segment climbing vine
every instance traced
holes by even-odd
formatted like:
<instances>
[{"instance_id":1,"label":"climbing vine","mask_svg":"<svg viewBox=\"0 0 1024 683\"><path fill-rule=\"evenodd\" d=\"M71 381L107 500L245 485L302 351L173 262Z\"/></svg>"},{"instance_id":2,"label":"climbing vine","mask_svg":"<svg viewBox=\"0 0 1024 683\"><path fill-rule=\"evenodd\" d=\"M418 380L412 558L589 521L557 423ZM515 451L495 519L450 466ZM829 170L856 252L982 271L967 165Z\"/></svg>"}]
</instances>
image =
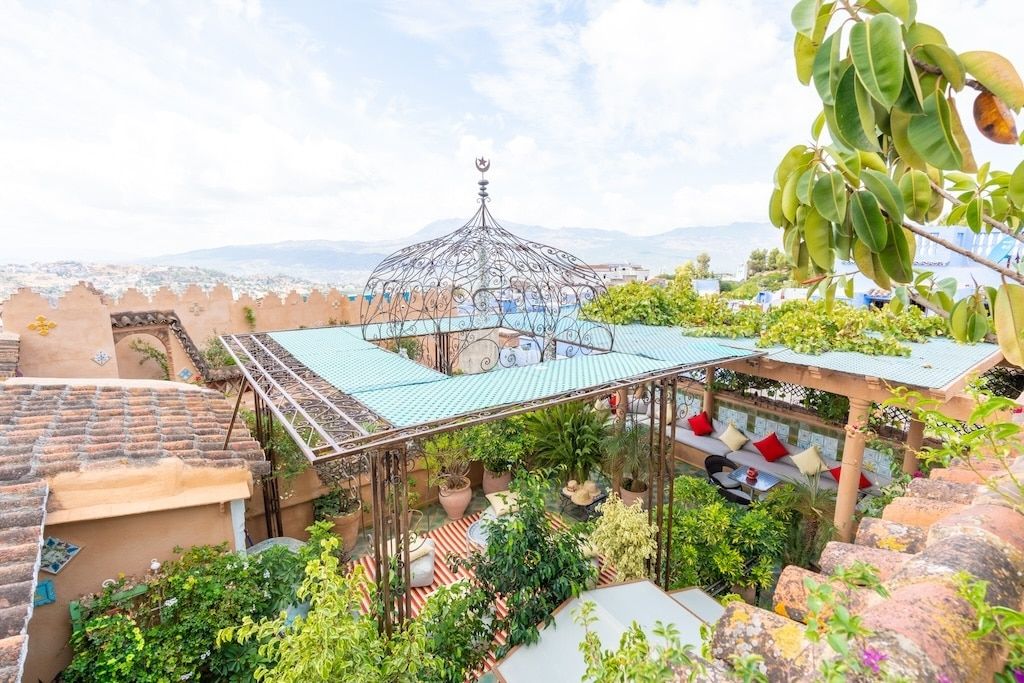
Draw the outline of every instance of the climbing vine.
<instances>
[{"instance_id":1,"label":"climbing vine","mask_svg":"<svg viewBox=\"0 0 1024 683\"><path fill-rule=\"evenodd\" d=\"M791 301L763 312L759 307L732 308L727 300L719 296L700 296L687 280L676 277L667 288L657 288L641 283L632 283L612 289L584 307L582 313L587 318L614 324L636 323L659 326L677 325L685 334L703 337L758 338L757 345L763 347L782 345L802 353L819 354L829 351L852 351L872 355L909 355L910 349L902 342L917 342L945 334L947 321L937 316L927 316L919 309L911 307L896 311L889 307L860 309L835 301Z\"/></svg>"},{"instance_id":2,"label":"climbing vine","mask_svg":"<svg viewBox=\"0 0 1024 683\"><path fill-rule=\"evenodd\" d=\"M170 371L169 360L167 354L161 351L149 343L141 339L135 339L129 345L132 350L138 352L142 357L139 361L140 366L144 364L147 360L151 360L158 364L161 369L163 375L163 379L170 380Z\"/></svg>"}]
</instances>

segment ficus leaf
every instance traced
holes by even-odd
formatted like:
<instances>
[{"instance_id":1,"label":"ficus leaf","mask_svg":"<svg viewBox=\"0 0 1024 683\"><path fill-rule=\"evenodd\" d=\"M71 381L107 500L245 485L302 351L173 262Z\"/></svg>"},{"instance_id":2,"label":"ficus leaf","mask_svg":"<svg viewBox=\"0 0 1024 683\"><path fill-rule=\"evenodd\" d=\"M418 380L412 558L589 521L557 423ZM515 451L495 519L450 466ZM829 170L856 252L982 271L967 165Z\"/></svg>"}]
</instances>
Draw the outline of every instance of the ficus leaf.
<instances>
[{"instance_id":1,"label":"ficus leaf","mask_svg":"<svg viewBox=\"0 0 1024 683\"><path fill-rule=\"evenodd\" d=\"M949 98L948 103L950 114L950 124L952 132L958 148L962 156L961 170L971 173L977 172L978 168L974 159L971 144L964 129L955 100L952 95Z\"/></svg>"},{"instance_id":2,"label":"ficus leaf","mask_svg":"<svg viewBox=\"0 0 1024 683\"><path fill-rule=\"evenodd\" d=\"M1011 109L1015 112L1019 112L1024 103L1024 84L1013 65L1004 57L996 53L987 51L972 51L961 53L960 59L966 69L970 73L986 88L1002 100Z\"/></svg>"},{"instance_id":3,"label":"ficus leaf","mask_svg":"<svg viewBox=\"0 0 1024 683\"><path fill-rule=\"evenodd\" d=\"M837 32L827 37L816 53L812 67L812 77L814 85L823 103L830 106L834 105L834 93L843 68L843 64L840 54L840 38L841 34Z\"/></svg>"},{"instance_id":4,"label":"ficus leaf","mask_svg":"<svg viewBox=\"0 0 1024 683\"><path fill-rule=\"evenodd\" d=\"M1006 284L1000 285L996 297L994 315L995 329L999 345L1007 361L1019 367L1024 365L1024 287L1016 284Z\"/></svg>"},{"instance_id":5,"label":"ficus leaf","mask_svg":"<svg viewBox=\"0 0 1024 683\"><path fill-rule=\"evenodd\" d=\"M781 189L785 184L791 174L798 170L802 170L810 161L813 157L813 152L809 150L806 145L797 145L788 150L780 162L776 170L774 179L776 187Z\"/></svg>"},{"instance_id":6,"label":"ficus leaf","mask_svg":"<svg viewBox=\"0 0 1024 683\"><path fill-rule=\"evenodd\" d=\"M919 22L915 22L907 28L905 40L908 49L913 49L921 45L932 44L946 46L947 42L941 31L930 25Z\"/></svg>"},{"instance_id":7,"label":"ficus leaf","mask_svg":"<svg viewBox=\"0 0 1024 683\"><path fill-rule=\"evenodd\" d=\"M986 91L980 93L975 100L973 107L973 114L975 122L980 132L987 138L997 143L1014 145L1018 144L1018 137L1014 117L1006 105L992 93Z\"/></svg>"},{"instance_id":8,"label":"ficus leaf","mask_svg":"<svg viewBox=\"0 0 1024 683\"><path fill-rule=\"evenodd\" d=\"M873 169L865 169L862 173L861 179L866 189L872 193L892 220L901 223L905 210L902 194L896 184L885 174Z\"/></svg>"},{"instance_id":9,"label":"ficus leaf","mask_svg":"<svg viewBox=\"0 0 1024 683\"><path fill-rule=\"evenodd\" d=\"M809 39L813 38L813 34L815 23L822 0L799 0L792 9L791 14L791 20L794 27L798 33L805 35Z\"/></svg>"},{"instance_id":10,"label":"ficus leaf","mask_svg":"<svg viewBox=\"0 0 1024 683\"><path fill-rule=\"evenodd\" d=\"M797 184L802 174L794 172L789 177L782 190L781 199L781 206L784 217L790 222L796 222L797 216L797 209L799 206L799 201L796 194Z\"/></svg>"},{"instance_id":11,"label":"ficus leaf","mask_svg":"<svg viewBox=\"0 0 1024 683\"><path fill-rule=\"evenodd\" d=\"M812 205L828 220L835 223L841 223L845 220L847 201L847 190L842 174L837 171L833 171L821 177L816 181L812 191Z\"/></svg>"},{"instance_id":12,"label":"ficus leaf","mask_svg":"<svg viewBox=\"0 0 1024 683\"><path fill-rule=\"evenodd\" d=\"M810 84L812 75L814 59L819 47L809 38L801 33L796 33L794 40L794 47L793 47L797 76L800 83L804 85Z\"/></svg>"},{"instance_id":13,"label":"ficus leaf","mask_svg":"<svg viewBox=\"0 0 1024 683\"><path fill-rule=\"evenodd\" d=\"M923 172L912 168L900 178L899 186L907 215L914 220L923 221L932 199L932 192L927 175Z\"/></svg>"},{"instance_id":14,"label":"ficus leaf","mask_svg":"<svg viewBox=\"0 0 1024 683\"><path fill-rule=\"evenodd\" d=\"M877 254L872 253L868 247L861 241L855 241L853 247L853 253L854 261L863 275L877 284L880 288L888 290L892 287L891 281L879 262Z\"/></svg>"},{"instance_id":15,"label":"ficus leaf","mask_svg":"<svg viewBox=\"0 0 1024 683\"><path fill-rule=\"evenodd\" d=\"M776 187L771 194L769 205L769 215L771 223L775 226L781 228L787 223L786 218L782 211L782 191Z\"/></svg>"},{"instance_id":16,"label":"ficus leaf","mask_svg":"<svg viewBox=\"0 0 1024 683\"><path fill-rule=\"evenodd\" d=\"M916 245L911 234L908 240L908 233L900 226L890 221L887 226L888 232L888 242L885 248L878 256L883 268L893 281L901 283L910 282L913 278L913 261L914 251L912 245Z\"/></svg>"},{"instance_id":17,"label":"ficus leaf","mask_svg":"<svg viewBox=\"0 0 1024 683\"><path fill-rule=\"evenodd\" d=\"M807 213L803 225L805 241L810 259L819 267L827 272L831 272L834 265L834 252L832 246L832 225L819 212L812 208Z\"/></svg>"},{"instance_id":18,"label":"ficus leaf","mask_svg":"<svg viewBox=\"0 0 1024 683\"><path fill-rule=\"evenodd\" d=\"M891 133L894 146L902 161L912 168L922 171L927 170L927 163L909 141L908 130L912 115L895 108L891 113L890 120Z\"/></svg>"},{"instance_id":19,"label":"ficus leaf","mask_svg":"<svg viewBox=\"0 0 1024 683\"><path fill-rule=\"evenodd\" d=\"M951 115L948 103L939 93L933 93L923 102L924 114L910 118L907 134L908 139L914 150L918 152L925 161L939 169L956 170L961 168L963 157L952 132Z\"/></svg>"},{"instance_id":20,"label":"ficus leaf","mask_svg":"<svg viewBox=\"0 0 1024 683\"><path fill-rule=\"evenodd\" d=\"M881 10L891 13L897 17L906 24L913 23L916 13L916 0L871 0L866 4L873 11L877 12Z\"/></svg>"},{"instance_id":21,"label":"ficus leaf","mask_svg":"<svg viewBox=\"0 0 1024 683\"><path fill-rule=\"evenodd\" d=\"M849 33L849 47L856 74L868 92L887 109L891 108L898 98L903 82L905 63L902 30L898 19L891 15L881 14L864 21L855 23Z\"/></svg>"},{"instance_id":22,"label":"ficus leaf","mask_svg":"<svg viewBox=\"0 0 1024 683\"><path fill-rule=\"evenodd\" d=\"M938 67L954 89L958 91L964 87L966 75L964 66L957 54L945 45L927 44L920 47L926 61Z\"/></svg>"},{"instance_id":23,"label":"ficus leaf","mask_svg":"<svg viewBox=\"0 0 1024 683\"><path fill-rule=\"evenodd\" d=\"M842 140L853 148L869 151L879 151L875 134L874 111L868 94L857 78L854 68L849 66L840 78L835 98L835 118Z\"/></svg>"},{"instance_id":24,"label":"ficus leaf","mask_svg":"<svg viewBox=\"0 0 1024 683\"><path fill-rule=\"evenodd\" d=\"M1021 162L1012 173L1007 188L1007 195L1010 201L1017 207L1024 207L1024 162Z\"/></svg>"},{"instance_id":25,"label":"ficus leaf","mask_svg":"<svg viewBox=\"0 0 1024 683\"><path fill-rule=\"evenodd\" d=\"M904 81L899 97L895 105L896 108L904 112L915 115L923 113L922 105L921 104L924 98L923 93L916 69L912 61L910 53L906 53L907 67L905 70Z\"/></svg>"},{"instance_id":26,"label":"ficus leaf","mask_svg":"<svg viewBox=\"0 0 1024 683\"><path fill-rule=\"evenodd\" d=\"M852 225L859 241L863 242L873 253L878 253L885 248L888 237L888 233L885 220L874 195L864 190L859 190L853 193L850 206Z\"/></svg>"},{"instance_id":27,"label":"ficus leaf","mask_svg":"<svg viewBox=\"0 0 1024 683\"><path fill-rule=\"evenodd\" d=\"M980 198L976 197L966 204L965 219L969 227L976 233L980 233L983 226L984 206Z\"/></svg>"}]
</instances>

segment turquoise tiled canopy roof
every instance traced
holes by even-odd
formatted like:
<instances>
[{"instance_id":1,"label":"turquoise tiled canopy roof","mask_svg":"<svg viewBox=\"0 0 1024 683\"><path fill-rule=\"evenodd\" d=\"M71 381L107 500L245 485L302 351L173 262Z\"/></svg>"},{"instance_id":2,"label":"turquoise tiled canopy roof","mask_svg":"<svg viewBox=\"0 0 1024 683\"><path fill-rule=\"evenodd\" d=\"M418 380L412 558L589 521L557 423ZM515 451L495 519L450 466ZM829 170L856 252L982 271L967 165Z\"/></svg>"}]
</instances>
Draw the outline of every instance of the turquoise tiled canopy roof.
<instances>
[{"instance_id":1,"label":"turquoise tiled canopy roof","mask_svg":"<svg viewBox=\"0 0 1024 683\"><path fill-rule=\"evenodd\" d=\"M774 360L790 364L808 366L925 389L941 389L972 371L978 364L996 358L999 349L991 344L961 345L947 339L908 344L910 356L872 356L850 352L829 352L819 355L802 354L780 347L757 349L756 340L686 337L679 328L638 325L613 325L614 349L611 353L582 354L530 366L495 370L485 373L450 377L383 349L363 338L364 331L359 326L296 330L270 333L271 337L302 364L397 427L417 425L497 407L506 406L672 370L700 367L766 353ZM375 326L365 331L370 340L387 334L385 330ZM515 325L515 316L506 316L505 324ZM450 327L460 329L455 318Z\"/></svg>"}]
</instances>

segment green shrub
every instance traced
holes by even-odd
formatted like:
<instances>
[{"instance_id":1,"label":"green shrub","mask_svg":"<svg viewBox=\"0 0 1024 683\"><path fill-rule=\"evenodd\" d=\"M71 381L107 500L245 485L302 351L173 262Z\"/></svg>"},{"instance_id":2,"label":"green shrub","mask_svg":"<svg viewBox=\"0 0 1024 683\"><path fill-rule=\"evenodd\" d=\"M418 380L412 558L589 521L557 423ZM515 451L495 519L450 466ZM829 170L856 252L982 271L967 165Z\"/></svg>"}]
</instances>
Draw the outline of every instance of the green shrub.
<instances>
[{"instance_id":1,"label":"green shrub","mask_svg":"<svg viewBox=\"0 0 1024 683\"><path fill-rule=\"evenodd\" d=\"M253 557L228 552L224 545L194 547L177 560L164 563L154 578L147 580L149 590L127 603L115 603L114 596L125 589L125 580L106 588L101 595L81 601L86 618L83 628L73 634L71 644L75 655L63 678L69 683L101 680L138 682L191 680L248 681L261 659L255 647L221 650L214 647L217 631L245 619L271 615L295 600L295 587L301 574L301 558L281 547L273 548Z\"/></svg>"},{"instance_id":2,"label":"green shrub","mask_svg":"<svg viewBox=\"0 0 1024 683\"><path fill-rule=\"evenodd\" d=\"M562 468L568 471L570 477L581 482L589 477L590 472L600 466L603 459L605 442L610 430L607 422L608 412L596 410L590 403L577 402L562 404L526 415L526 428L535 441L534 465L540 468L554 470Z\"/></svg>"},{"instance_id":3,"label":"green shrub","mask_svg":"<svg viewBox=\"0 0 1024 683\"><path fill-rule=\"evenodd\" d=\"M533 453L535 446L535 438L527 428L527 418L521 415L511 417L498 421L475 425L460 432L460 438L473 459L480 462L489 471L496 474L509 472L524 461Z\"/></svg>"},{"instance_id":4,"label":"green shrub","mask_svg":"<svg viewBox=\"0 0 1024 683\"><path fill-rule=\"evenodd\" d=\"M596 569L583 555L582 546L585 541L582 530L578 528L555 531L545 510L544 492L547 487L543 473L522 472L512 483L511 489L518 494L519 511L514 515L502 517L490 523L488 545L485 550L472 552L466 559L450 555L449 564L453 572L465 567L475 574L473 584L481 589L491 604L500 598L505 599L508 616L495 618L494 627L507 633L507 642L497 651L500 657L515 645L535 643L539 638L538 623L551 623L553 610L565 600L578 595L596 575Z\"/></svg>"}]
</instances>

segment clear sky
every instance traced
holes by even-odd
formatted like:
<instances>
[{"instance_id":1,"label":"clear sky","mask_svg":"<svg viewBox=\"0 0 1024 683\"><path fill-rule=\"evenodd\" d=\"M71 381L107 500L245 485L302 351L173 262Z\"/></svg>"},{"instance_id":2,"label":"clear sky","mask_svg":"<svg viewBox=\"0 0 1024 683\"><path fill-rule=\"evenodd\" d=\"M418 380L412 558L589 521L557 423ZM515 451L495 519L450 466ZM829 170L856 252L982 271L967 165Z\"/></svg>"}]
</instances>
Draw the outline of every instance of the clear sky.
<instances>
[{"instance_id":1,"label":"clear sky","mask_svg":"<svg viewBox=\"0 0 1024 683\"><path fill-rule=\"evenodd\" d=\"M805 140L816 109L812 91L799 85L793 73L788 0L735 0L544 2L501 0L457 3L430 0L286 2L235 0L196 2L0 1L0 260L146 256L235 243L306 239L400 239L440 218L469 217L475 196L474 156L492 157L492 210L508 222L617 229L644 235L682 226L765 220L772 169L788 146ZM919 0L921 18L942 28L956 50L995 49L1024 69L1024 3L1020 0ZM1022 152L978 142L975 156L1011 166Z\"/></svg>"}]
</instances>

